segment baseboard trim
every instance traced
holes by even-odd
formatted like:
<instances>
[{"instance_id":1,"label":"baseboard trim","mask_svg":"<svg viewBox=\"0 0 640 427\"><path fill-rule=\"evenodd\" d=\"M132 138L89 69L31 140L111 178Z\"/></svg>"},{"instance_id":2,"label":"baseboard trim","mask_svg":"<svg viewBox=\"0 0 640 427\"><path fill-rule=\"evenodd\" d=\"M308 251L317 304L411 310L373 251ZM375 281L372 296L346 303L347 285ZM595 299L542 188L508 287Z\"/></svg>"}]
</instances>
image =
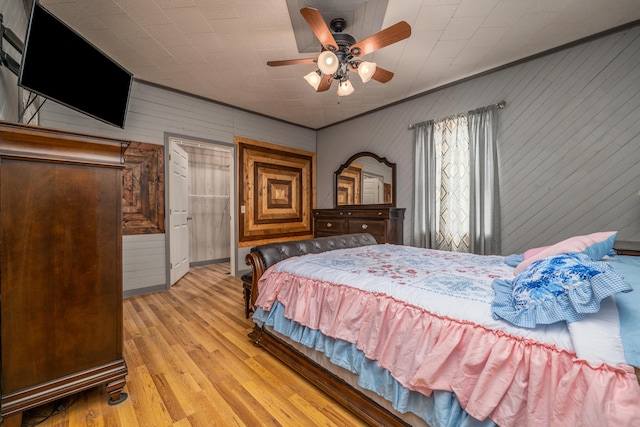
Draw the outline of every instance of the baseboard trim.
<instances>
[{"instance_id":1,"label":"baseboard trim","mask_svg":"<svg viewBox=\"0 0 640 427\"><path fill-rule=\"evenodd\" d=\"M136 288L123 291L123 298L127 298L141 295L153 293L157 292L166 291L167 289L166 285L162 284L163 285L157 285L149 287L140 288Z\"/></svg>"},{"instance_id":2,"label":"baseboard trim","mask_svg":"<svg viewBox=\"0 0 640 427\"><path fill-rule=\"evenodd\" d=\"M190 267L193 267L206 265L220 263L226 262L230 262L230 258L223 258L219 259L214 259L201 261L191 262L189 264Z\"/></svg>"}]
</instances>

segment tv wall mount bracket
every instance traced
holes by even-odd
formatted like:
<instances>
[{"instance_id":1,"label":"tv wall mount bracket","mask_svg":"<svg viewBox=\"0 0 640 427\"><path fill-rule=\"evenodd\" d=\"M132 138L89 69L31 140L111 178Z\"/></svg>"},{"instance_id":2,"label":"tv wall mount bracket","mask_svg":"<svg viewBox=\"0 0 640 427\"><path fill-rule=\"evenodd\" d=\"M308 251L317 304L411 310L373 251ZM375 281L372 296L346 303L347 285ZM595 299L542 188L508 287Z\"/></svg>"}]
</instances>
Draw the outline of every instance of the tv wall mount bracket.
<instances>
[{"instance_id":1,"label":"tv wall mount bracket","mask_svg":"<svg viewBox=\"0 0 640 427\"><path fill-rule=\"evenodd\" d=\"M16 35L12 30L4 26L3 21L3 15L0 13L0 30L1 34L0 43L0 64L3 65L16 75L19 75L20 63L11 57L5 50L3 44L5 39L10 45L17 50L21 56L25 45Z\"/></svg>"}]
</instances>

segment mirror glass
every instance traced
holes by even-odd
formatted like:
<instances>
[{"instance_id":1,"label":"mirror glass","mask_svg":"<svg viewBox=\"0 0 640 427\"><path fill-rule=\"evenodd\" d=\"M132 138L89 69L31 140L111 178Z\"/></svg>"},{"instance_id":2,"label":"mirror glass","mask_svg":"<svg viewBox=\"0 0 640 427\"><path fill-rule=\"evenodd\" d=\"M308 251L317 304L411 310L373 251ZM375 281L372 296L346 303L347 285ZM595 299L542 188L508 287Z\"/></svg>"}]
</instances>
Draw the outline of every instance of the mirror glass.
<instances>
[{"instance_id":1,"label":"mirror glass","mask_svg":"<svg viewBox=\"0 0 640 427\"><path fill-rule=\"evenodd\" d=\"M343 206L383 205L395 206L395 178L396 172L395 163L390 163L387 159L368 152L362 152L356 154L346 161L334 175L335 187L334 203L336 207Z\"/></svg>"}]
</instances>

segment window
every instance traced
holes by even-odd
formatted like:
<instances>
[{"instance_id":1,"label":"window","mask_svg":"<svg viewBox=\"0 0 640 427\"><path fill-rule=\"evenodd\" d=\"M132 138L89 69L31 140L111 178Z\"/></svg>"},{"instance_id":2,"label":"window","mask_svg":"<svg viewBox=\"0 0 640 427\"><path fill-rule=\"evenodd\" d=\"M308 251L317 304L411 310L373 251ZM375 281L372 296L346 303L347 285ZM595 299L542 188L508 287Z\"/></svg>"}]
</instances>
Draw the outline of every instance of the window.
<instances>
[{"instance_id":1,"label":"window","mask_svg":"<svg viewBox=\"0 0 640 427\"><path fill-rule=\"evenodd\" d=\"M433 136L435 146L436 160L436 189L439 196L436 200L438 219L435 230L437 249L449 250L459 252L469 252L469 186L470 182L469 173L470 166L469 153L469 137L466 112L458 115L434 121Z\"/></svg>"},{"instance_id":2,"label":"window","mask_svg":"<svg viewBox=\"0 0 640 427\"><path fill-rule=\"evenodd\" d=\"M488 107L415 125L415 174L412 245L421 247L484 254L500 254L500 219L495 110L498 105Z\"/></svg>"}]
</instances>

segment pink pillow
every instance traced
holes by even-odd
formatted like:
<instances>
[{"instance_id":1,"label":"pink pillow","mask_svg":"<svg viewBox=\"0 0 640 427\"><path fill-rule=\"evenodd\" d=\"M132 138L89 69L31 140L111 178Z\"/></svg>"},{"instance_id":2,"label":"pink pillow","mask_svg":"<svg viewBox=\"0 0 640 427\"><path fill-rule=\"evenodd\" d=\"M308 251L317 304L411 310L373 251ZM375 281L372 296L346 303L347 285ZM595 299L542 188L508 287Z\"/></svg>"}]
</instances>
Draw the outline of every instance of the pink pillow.
<instances>
[{"instance_id":1,"label":"pink pillow","mask_svg":"<svg viewBox=\"0 0 640 427\"><path fill-rule=\"evenodd\" d=\"M517 275L533 262L548 257L561 254L573 252L585 252L596 261L600 259L612 249L617 233L618 232L600 232L587 235L572 237L547 247L528 258L524 254L524 260L514 269L514 275ZM531 250L541 249L535 248Z\"/></svg>"},{"instance_id":2,"label":"pink pillow","mask_svg":"<svg viewBox=\"0 0 640 427\"><path fill-rule=\"evenodd\" d=\"M532 248L524 252L523 255L524 260L528 259L536 255L544 250L550 246L544 246L542 247Z\"/></svg>"}]
</instances>

